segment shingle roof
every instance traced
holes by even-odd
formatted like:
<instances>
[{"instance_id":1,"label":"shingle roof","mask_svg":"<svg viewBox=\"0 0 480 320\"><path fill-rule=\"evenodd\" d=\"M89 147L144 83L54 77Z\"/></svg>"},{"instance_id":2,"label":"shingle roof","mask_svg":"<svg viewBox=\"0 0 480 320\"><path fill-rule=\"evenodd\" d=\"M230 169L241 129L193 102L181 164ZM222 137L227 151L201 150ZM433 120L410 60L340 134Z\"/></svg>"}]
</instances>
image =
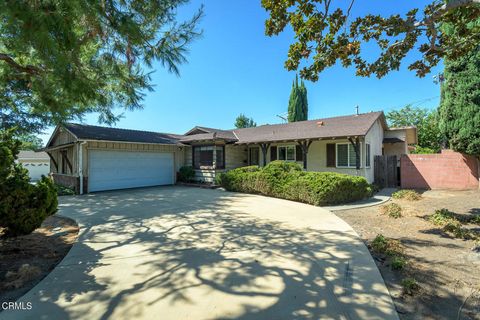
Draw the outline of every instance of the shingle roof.
<instances>
[{"instance_id":1,"label":"shingle roof","mask_svg":"<svg viewBox=\"0 0 480 320\"><path fill-rule=\"evenodd\" d=\"M147 143L170 144L178 144L179 142L180 135L171 134L155 132L144 131L124 129L105 127L80 124L70 123L64 125L64 127L74 134L78 139L93 140L118 141L130 142Z\"/></svg>"},{"instance_id":2,"label":"shingle roof","mask_svg":"<svg viewBox=\"0 0 480 320\"><path fill-rule=\"evenodd\" d=\"M383 143L404 143L405 141L399 138L394 137L392 138L385 138L383 139Z\"/></svg>"},{"instance_id":3,"label":"shingle roof","mask_svg":"<svg viewBox=\"0 0 480 320\"><path fill-rule=\"evenodd\" d=\"M253 143L283 141L306 139L329 138L338 137L361 136L366 135L377 119L381 119L382 123L386 126L385 120L383 112L373 112L356 115L344 116L282 124L268 125L264 125L256 127L231 130L226 130L196 126L185 135L113 128L70 123L64 126L75 135L78 139L91 140L121 141L128 142L172 144L190 143L196 141L203 141L216 139L239 143ZM207 133L190 134L198 129Z\"/></svg>"},{"instance_id":4,"label":"shingle roof","mask_svg":"<svg viewBox=\"0 0 480 320\"><path fill-rule=\"evenodd\" d=\"M21 160L48 160L50 159L47 153L45 152L38 152L26 150L23 150L19 152L18 159Z\"/></svg>"},{"instance_id":5,"label":"shingle roof","mask_svg":"<svg viewBox=\"0 0 480 320\"><path fill-rule=\"evenodd\" d=\"M295 122L283 124L269 125L265 125L257 127L240 129L233 130L238 139L238 143L252 143L280 141L303 139L326 138L338 137L359 136L366 135L377 119L381 118L384 123L384 116L383 112L372 112L357 115L343 116L329 118Z\"/></svg>"},{"instance_id":6,"label":"shingle roof","mask_svg":"<svg viewBox=\"0 0 480 320\"><path fill-rule=\"evenodd\" d=\"M206 140L221 139L227 141L237 141L237 139L235 135L232 130L226 130L210 128L200 127L195 127L198 128L203 128L208 129L209 133L194 134L186 135L179 139L182 142L202 141ZM193 129L189 131L189 132L193 130Z\"/></svg>"}]
</instances>

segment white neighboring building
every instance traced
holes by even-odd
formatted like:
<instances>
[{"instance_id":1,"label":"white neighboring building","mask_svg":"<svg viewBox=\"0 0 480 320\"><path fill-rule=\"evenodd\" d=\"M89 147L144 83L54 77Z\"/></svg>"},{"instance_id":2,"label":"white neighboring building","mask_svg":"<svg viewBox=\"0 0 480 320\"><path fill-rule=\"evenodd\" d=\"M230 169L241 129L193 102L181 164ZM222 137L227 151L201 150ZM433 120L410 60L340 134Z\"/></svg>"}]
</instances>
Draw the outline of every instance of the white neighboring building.
<instances>
[{"instance_id":1,"label":"white neighboring building","mask_svg":"<svg viewBox=\"0 0 480 320\"><path fill-rule=\"evenodd\" d=\"M20 151L18 158L18 162L25 168L29 171L29 176L32 181L36 181L40 179L42 175L47 176L50 172L50 158L46 152L24 151Z\"/></svg>"}]
</instances>

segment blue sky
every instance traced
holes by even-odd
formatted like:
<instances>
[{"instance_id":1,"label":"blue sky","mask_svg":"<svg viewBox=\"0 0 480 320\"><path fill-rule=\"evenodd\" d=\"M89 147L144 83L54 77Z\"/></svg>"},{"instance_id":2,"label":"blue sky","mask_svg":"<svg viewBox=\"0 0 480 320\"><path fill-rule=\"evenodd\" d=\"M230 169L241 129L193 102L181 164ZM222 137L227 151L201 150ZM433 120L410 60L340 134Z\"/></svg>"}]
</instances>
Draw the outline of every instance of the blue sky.
<instances>
[{"instance_id":1,"label":"blue sky","mask_svg":"<svg viewBox=\"0 0 480 320\"><path fill-rule=\"evenodd\" d=\"M253 118L258 124L277 123L281 121L276 115L286 112L291 85L296 73L286 71L283 66L286 58L289 44L293 41L293 33L288 31L278 36L269 38L264 35L264 22L268 15L260 4L260 0L227 1L223 0L194 0L179 10L179 17L190 17L202 3L206 12L200 26L204 35L190 46L189 63L180 67L181 77L171 74L158 63L152 78L156 91L148 93L144 101L144 109L125 113L125 117L117 123L115 127L164 132L183 133L196 125L232 129L236 116L241 113ZM424 78L417 78L414 73L407 70L405 62L402 69L381 79L356 77L354 70L336 66L322 73L316 83L307 82L310 119L354 113L356 104L360 106L360 112L383 110L387 112L413 102L418 106L433 108L438 105L439 86L433 83L433 75L441 71L440 67ZM353 14L404 12L415 4L421 6L430 1L418 1L414 3L390 0L358 0L355 4ZM86 117L84 123L97 125L97 116L93 114ZM413 61L417 56L413 53L406 61ZM41 137L47 139L52 129Z\"/></svg>"}]
</instances>

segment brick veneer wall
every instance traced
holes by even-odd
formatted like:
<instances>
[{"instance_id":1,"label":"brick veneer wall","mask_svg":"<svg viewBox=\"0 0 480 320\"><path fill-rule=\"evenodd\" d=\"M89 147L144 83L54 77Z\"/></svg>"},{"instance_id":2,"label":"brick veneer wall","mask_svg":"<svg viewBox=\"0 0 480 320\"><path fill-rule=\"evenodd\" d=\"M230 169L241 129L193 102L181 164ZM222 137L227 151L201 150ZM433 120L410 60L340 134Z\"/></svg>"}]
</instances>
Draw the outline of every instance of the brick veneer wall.
<instances>
[{"instance_id":1,"label":"brick veneer wall","mask_svg":"<svg viewBox=\"0 0 480 320\"><path fill-rule=\"evenodd\" d=\"M402 155L401 160L401 188L434 189L479 189L479 165L478 161L475 157L466 155L449 150L443 150L441 154L414 154Z\"/></svg>"}]
</instances>

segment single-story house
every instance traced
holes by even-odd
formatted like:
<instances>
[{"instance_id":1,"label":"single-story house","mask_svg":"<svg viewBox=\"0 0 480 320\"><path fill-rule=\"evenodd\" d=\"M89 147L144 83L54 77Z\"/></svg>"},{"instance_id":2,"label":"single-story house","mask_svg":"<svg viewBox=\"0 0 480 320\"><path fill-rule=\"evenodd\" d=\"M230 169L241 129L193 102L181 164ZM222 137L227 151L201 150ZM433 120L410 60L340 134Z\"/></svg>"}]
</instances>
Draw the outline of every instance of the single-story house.
<instances>
[{"instance_id":1,"label":"single-story house","mask_svg":"<svg viewBox=\"0 0 480 320\"><path fill-rule=\"evenodd\" d=\"M24 152L23 150L19 152L18 161L22 166L28 170L29 176L32 181L36 181L40 179L42 175L48 176L50 172L50 158L46 152L38 152L26 150Z\"/></svg>"},{"instance_id":2,"label":"single-story house","mask_svg":"<svg viewBox=\"0 0 480 320\"><path fill-rule=\"evenodd\" d=\"M226 130L196 126L184 134L173 134L132 130L68 123L56 127L45 149L50 157L53 177L59 183L73 187L80 193L147 186L175 184L177 171L183 166L193 166L196 173L196 179L209 182L213 181L218 173L239 167L250 165L258 165L263 166L274 160L298 162L307 171L330 171L363 176L370 182L374 180L373 161L374 155L408 153L408 144L416 144L416 129L412 127L389 129L383 111L282 124L266 125L250 128Z\"/></svg>"}]
</instances>

